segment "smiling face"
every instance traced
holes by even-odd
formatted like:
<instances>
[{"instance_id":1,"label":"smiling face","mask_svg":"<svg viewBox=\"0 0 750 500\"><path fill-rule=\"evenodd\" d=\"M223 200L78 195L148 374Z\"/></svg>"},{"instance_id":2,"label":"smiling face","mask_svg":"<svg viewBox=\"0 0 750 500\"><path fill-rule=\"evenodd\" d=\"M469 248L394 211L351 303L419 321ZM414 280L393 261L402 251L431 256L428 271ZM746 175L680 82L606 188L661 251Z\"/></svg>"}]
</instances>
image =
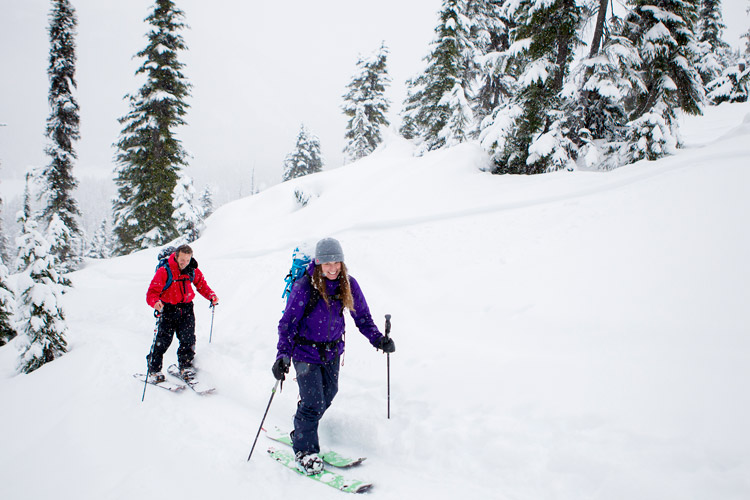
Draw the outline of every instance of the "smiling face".
<instances>
[{"instance_id":1,"label":"smiling face","mask_svg":"<svg viewBox=\"0 0 750 500\"><path fill-rule=\"evenodd\" d=\"M324 275L327 279L332 280L337 279L341 271L341 262L328 262L326 263L322 263L321 266Z\"/></svg>"},{"instance_id":2,"label":"smiling face","mask_svg":"<svg viewBox=\"0 0 750 500\"><path fill-rule=\"evenodd\" d=\"M185 253L179 252L176 256L176 260L181 271L187 267L191 260L192 256L192 254Z\"/></svg>"}]
</instances>

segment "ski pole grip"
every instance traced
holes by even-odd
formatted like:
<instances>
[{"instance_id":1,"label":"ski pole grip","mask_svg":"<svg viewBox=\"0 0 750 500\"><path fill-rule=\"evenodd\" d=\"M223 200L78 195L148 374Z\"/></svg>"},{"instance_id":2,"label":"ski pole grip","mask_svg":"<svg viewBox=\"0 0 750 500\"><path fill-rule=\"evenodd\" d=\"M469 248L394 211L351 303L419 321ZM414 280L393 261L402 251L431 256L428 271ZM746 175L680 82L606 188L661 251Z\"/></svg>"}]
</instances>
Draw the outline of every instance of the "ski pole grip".
<instances>
[{"instance_id":1,"label":"ski pole grip","mask_svg":"<svg viewBox=\"0 0 750 500\"><path fill-rule=\"evenodd\" d=\"M390 319L391 321L391 315L386 313L385 318L386 321L385 326L385 334L386 338L388 337L391 329L391 324Z\"/></svg>"}]
</instances>

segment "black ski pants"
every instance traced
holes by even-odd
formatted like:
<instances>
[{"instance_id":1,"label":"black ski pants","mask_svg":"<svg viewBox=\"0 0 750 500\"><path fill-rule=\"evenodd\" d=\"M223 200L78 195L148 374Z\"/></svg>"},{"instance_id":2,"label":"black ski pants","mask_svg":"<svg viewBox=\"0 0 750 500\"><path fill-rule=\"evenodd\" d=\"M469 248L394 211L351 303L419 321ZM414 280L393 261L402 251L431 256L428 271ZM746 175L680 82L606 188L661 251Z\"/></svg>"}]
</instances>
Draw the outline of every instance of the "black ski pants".
<instances>
[{"instance_id":1,"label":"black ski pants","mask_svg":"<svg viewBox=\"0 0 750 500\"><path fill-rule=\"evenodd\" d=\"M155 343L152 351L147 358L151 373L161 371L163 360L163 356L171 344L175 335L177 336L179 343L177 355L180 368L192 366L195 353L195 318L192 302L177 304L165 304L159 320Z\"/></svg>"}]
</instances>

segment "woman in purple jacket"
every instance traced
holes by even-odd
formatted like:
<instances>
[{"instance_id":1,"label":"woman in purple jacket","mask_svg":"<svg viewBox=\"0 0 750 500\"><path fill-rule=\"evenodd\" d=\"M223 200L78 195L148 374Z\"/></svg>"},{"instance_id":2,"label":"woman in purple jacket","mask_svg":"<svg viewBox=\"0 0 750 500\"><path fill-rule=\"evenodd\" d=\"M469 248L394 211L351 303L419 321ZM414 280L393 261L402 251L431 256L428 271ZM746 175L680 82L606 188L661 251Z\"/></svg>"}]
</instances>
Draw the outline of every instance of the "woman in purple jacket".
<instances>
[{"instance_id":1,"label":"woman in purple jacket","mask_svg":"<svg viewBox=\"0 0 750 500\"><path fill-rule=\"evenodd\" d=\"M348 275L340 242L332 238L326 238L319 241L316 246L315 257L304 276L295 282L285 310L278 327L279 340L277 358L272 368L276 380L283 380L292 361L296 370L300 396L300 401L294 418L293 447L298 468L308 475L322 471L323 463L319 456L318 423L332 401L338 390L339 361L344 349L344 309L348 309L358 328L373 346L389 353L396 351L393 340L382 335L373 321L364 296L356 280Z\"/></svg>"}]
</instances>

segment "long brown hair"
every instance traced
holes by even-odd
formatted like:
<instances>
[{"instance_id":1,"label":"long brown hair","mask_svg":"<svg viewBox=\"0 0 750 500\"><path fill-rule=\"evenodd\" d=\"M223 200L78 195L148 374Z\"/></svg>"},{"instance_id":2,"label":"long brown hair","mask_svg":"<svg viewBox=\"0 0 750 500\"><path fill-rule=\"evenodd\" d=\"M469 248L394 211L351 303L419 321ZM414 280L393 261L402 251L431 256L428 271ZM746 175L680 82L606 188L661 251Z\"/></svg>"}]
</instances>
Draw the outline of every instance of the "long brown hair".
<instances>
[{"instance_id":1,"label":"long brown hair","mask_svg":"<svg viewBox=\"0 0 750 500\"><path fill-rule=\"evenodd\" d=\"M353 295L352 295L348 272L345 264L341 261L341 271L337 279L339 286L339 294L344 308L354 311ZM326 284L327 278L323 277L322 266L316 264L312 278L312 284L329 306L330 298L327 293Z\"/></svg>"}]
</instances>

